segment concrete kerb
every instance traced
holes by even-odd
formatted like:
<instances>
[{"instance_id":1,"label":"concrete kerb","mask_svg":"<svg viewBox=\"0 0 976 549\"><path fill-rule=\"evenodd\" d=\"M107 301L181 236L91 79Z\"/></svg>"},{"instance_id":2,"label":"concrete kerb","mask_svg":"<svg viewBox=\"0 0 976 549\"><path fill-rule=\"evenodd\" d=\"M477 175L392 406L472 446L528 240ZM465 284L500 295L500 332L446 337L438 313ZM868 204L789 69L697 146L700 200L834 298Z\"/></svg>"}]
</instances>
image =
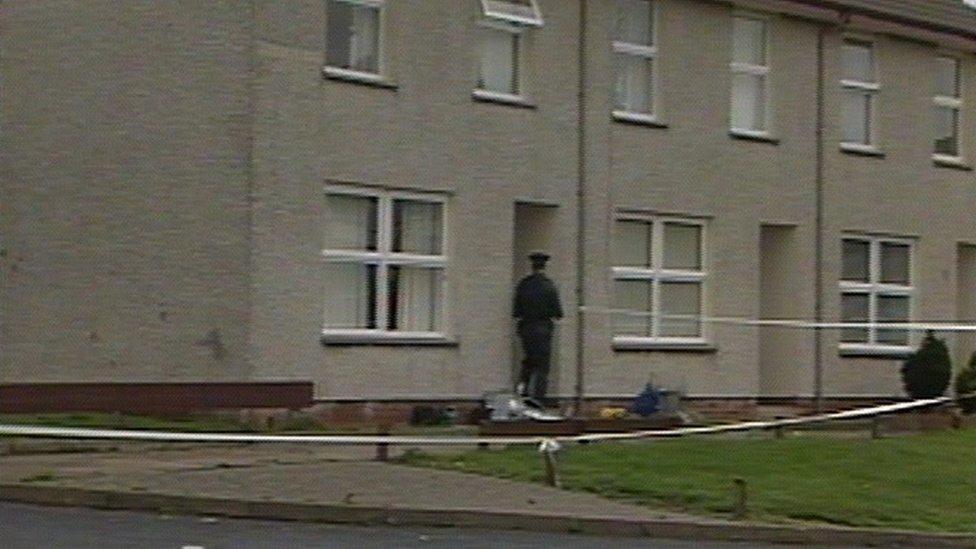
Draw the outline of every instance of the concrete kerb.
<instances>
[{"instance_id":1,"label":"concrete kerb","mask_svg":"<svg viewBox=\"0 0 976 549\"><path fill-rule=\"evenodd\" d=\"M976 535L931 533L822 526L775 525L745 522L734 523L705 519L694 521L659 519L629 519L450 509L393 508L270 501L258 501L134 492L123 492L67 487L33 486L18 484L0 484L0 501L55 506L76 506L103 509L157 512L170 514L366 525L441 527L465 527L546 532L563 532L605 536L646 537L699 541L734 541L788 544L808 544L883 547L917 547L976 548Z\"/></svg>"}]
</instances>

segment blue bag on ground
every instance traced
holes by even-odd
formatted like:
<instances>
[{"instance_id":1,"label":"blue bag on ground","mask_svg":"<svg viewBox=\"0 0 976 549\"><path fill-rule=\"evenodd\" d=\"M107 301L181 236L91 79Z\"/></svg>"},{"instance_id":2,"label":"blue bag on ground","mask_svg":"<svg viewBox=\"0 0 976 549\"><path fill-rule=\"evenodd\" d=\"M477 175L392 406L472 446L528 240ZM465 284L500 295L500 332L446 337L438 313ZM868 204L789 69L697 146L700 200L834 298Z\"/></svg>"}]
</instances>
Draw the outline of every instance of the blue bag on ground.
<instances>
[{"instance_id":1,"label":"blue bag on ground","mask_svg":"<svg viewBox=\"0 0 976 549\"><path fill-rule=\"evenodd\" d=\"M661 410L662 402L662 396L660 391L649 382L642 392L635 397L631 410L635 414L644 417L648 416Z\"/></svg>"}]
</instances>

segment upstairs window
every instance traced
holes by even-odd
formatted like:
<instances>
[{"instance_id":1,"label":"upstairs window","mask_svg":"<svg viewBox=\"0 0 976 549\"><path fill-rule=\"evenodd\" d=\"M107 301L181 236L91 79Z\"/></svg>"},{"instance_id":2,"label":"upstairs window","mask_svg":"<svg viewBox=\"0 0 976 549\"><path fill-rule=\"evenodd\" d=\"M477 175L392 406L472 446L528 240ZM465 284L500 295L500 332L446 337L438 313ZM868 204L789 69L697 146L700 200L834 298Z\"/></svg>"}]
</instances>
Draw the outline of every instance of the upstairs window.
<instances>
[{"instance_id":1,"label":"upstairs window","mask_svg":"<svg viewBox=\"0 0 976 549\"><path fill-rule=\"evenodd\" d=\"M909 330L885 327L883 323L906 323L910 321L914 289L911 271L912 255L912 244L911 240L862 236L848 236L842 240L841 309L841 322L861 325L843 329L841 333L841 349L860 351L911 351Z\"/></svg>"},{"instance_id":2,"label":"upstairs window","mask_svg":"<svg viewBox=\"0 0 976 549\"><path fill-rule=\"evenodd\" d=\"M876 76L876 65L874 47L871 42L855 39L845 39L842 48L842 78L841 83L843 91L842 110L843 147L856 149L861 148L874 149L876 138L875 122L876 118L877 96L880 89Z\"/></svg>"},{"instance_id":3,"label":"upstairs window","mask_svg":"<svg viewBox=\"0 0 976 549\"><path fill-rule=\"evenodd\" d=\"M651 0L615 0L615 22L612 45L615 73L614 102L614 117L626 119L654 120L656 116L656 105L655 90L657 74L656 62L657 52L655 25L656 19L656 4Z\"/></svg>"},{"instance_id":4,"label":"upstairs window","mask_svg":"<svg viewBox=\"0 0 976 549\"><path fill-rule=\"evenodd\" d=\"M936 133L934 147L934 154L945 159L959 159L961 155L960 139L961 117L963 106L961 79L960 62L957 58L943 56L936 59L936 92L934 97Z\"/></svg>"},{"instance_id":5,"label":"upstairs window","mask_svg":"<svg viewBox=\"0 0 976 549\"><path fill-rule=\"evenodd\" d=\"M380 48L381 44L381 32L382 0L326 0L327 15L326 62L327 71L377 76L381 70Z\"/></svg>"},{"instance_id":6,"label":"upstairs window","mask_svg":"<svg viewBox=\"0 0 976 549\"><path fill-rule=\"evenodd\" d=\"M542 17L535 0L481 0L484 15L488 18L496 19L522 25L539 26L543 25Z\"/></svg>"},{"instance_id":7,"label":"upstairs window","mask_svg":"<svg viewBox=\"0 0 976 549\"><path fill-rule=\"evenodd\" d=\"M479 43L480 53L478 78L475 95L482 98L509 100L520 102L523 95L523 55L525 32L528 27L539 27L544 24L535 0L481 0L484 17L479 29Z\"/></svg>"},{"instance_id":8,"label":"upstairs window","mask_svg":"<svg viewBox=\"0 0 976 549\"><path fill-rule=\"evenodd\" d=\"M445 224L445 201L436 195L348 189L344 187L329 187L326 196L325 244L323 251L325 306L323 331L324 335L375 337L412 337L441 336L444 330L445 312L445 271L447 263L444 246Z\"/></svg>"},{"instance_id":9,"label":"upstairs window","mask_svg":"<svg viewBox=\"0 0 976 549\"><path fill-rule=\"evenodd\" d=\"M732 80L731 129L735 132L751 134L766 134L768 114L768 25L766 20L757 17L735 16L733 20L732 60L731 64Z\"/></svg>"},{"instance_id":10,"label":"upstairs window","mask_svg":"<svg viewBox=\"0 0 976 549\"><path fill-rule=\"evenodd\" d=\"M521 76L522 36L520 27L487 21L482 23L479 29L480 39L480 65L477 86L479 91L497 95L517 97L522 94Z\"/></svg>"}]
</instances>

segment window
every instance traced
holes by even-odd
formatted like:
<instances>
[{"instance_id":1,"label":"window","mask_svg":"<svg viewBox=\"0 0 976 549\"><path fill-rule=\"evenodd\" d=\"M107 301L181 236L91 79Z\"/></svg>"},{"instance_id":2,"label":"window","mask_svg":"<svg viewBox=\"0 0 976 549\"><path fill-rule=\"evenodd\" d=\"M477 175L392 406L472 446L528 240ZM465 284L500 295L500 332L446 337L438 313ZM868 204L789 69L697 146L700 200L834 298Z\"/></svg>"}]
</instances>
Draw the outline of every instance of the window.
<instances>
[{"instance_id":1,"label":"window","mask_svg":"<svg viewBox=\"0 0 976 549\"><path fill-rule=\"evenodd\" d=\"M704 343L704 334L701 320L705 274L703 260L703 225L700 221L632 215L618 217L614 225L613 246L613 299L616 312L613 318L614 342L618 344L675 343Z\"/></svg>"},{"instance_id":2,"label":"window","mask_svg":"<svg viewBox=\"0 0 976 549\"><path fill-rule=\"evenodd\" d=\"M521 76L520 71L522 36L520 27L487 21L479 27L481 54L479 76L477 84L478 91L504 96L517 97L521 95Z\"/></svg>"},{"instance_id":3,"label":"window","mask_svg":"<svg viewBox=\"0 0 976 549\"><path fill-rule=\"evenodd\" d=\"M735 132L754 134L766 134L768 118L768 36L767 21L757 17L735 16L733 20L733 40L731 70L732 74L732 82L731 129Z\"/></svg>"},{"instance_id":4,"label":"window","mask_svg":"<svg viewBox=\"0 0 976 549\"><path fill-rule=\"evenodd\" d=\"M874 149L876 137L875 121L876 117L877 97L880 87L876 80L876 67L873 43L855 39L844 39L842 51L842 113L843 147L856 149L861 148Z\"/></svg>"},{"instance_id":5,"label":"window","mask_svg":"<svg viewBox=\"0 0 976 549\"><path fill-rule=\"evenodd\" d=\"M445 269L447 262L444 249L445 221L445 204L441 198L417 194L359 191L336 187L327 189L324 256L326 304L324 318L324 334L398 337L438 336L444 332Z\"/></svg>"},{"instance_id":6,"label":"window","mask_svg":"<svg viewBox=\"0 0 976 549\"><path fill-rule=\"evenodd\" d=\"M543 26L543 21L535 0L481 0L484 17L479 29L480 62L475 97L523 104L522 74L524 41L527 26Z\"/></svg>"},{"instance_id":7,"label":"window","mask_svg":"<svg viewBox=\"0 0 976 549\"><path fill-rule=\"evenodd\" d=\"M485 17L506 21L517 24L536 26L543 26L543 21L541 15L535 0L481 0L483 10Z\"/></svg>"},{"instance_id":8,"label":"window","mask_svg":"<svg viewBox=\"0 0 976 549\"><path fill-rule=\"evenodd\" d=\"M934 153L937 157L949 159L959 159L961 155L960 139L961 115L963 104L961 84L960 60L952 57L937 57L936 62L937 77L936 82L936 92L934 99L936 126Z\"/></svg>"},{"instance_id":9,"label":"window","mask_svg":"<svg viewBox=\"0 0 976 549\"><path fill-rule=\"evenodd\" d=\"M326 0L327 13L326 64L327 71L341 74L345 73L369 77L379 75L381 68L380 50L381 46L381 24L382 0Z\"/></svg>"},{"instance_id":10,"label":"window","mask_svg":"<svg viewBox=\"0 0 976 549\"><path fill-rule=\"evenodd\" d=\"M842 240L841 311L842 322L864 324L864 326L846 328L841 331L841 349L853 350L910 351L910 334L908 330L881 327L885 323L905 323L910 321L913 292L911 270L912 242L908 240L859 236L849 236Z\"/></svg>"},{"instance_id":11,"label":"window","mask_svg":"<svg viewBox=\"0 0 976 549\"><path fill-rule=\"evenodd\" d=\"M615 67L614 114L616 118L654 121L656 114L656 103L655 90L657 74L656 63L657 54L655 24L656 18L656 4L650 0L615 0L616 15L612 46Z\"/></svg>"}]
</instances>

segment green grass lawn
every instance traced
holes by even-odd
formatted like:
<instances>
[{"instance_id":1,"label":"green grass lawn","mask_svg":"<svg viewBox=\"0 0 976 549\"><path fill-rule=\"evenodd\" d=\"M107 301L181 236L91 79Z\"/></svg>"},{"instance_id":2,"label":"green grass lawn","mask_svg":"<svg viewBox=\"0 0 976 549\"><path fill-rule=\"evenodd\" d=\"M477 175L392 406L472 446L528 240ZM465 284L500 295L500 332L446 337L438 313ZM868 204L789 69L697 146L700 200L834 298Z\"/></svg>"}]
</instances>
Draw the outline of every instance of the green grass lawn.
<instances>
[{"instance_id":1,"label":"green grass lawn","mask_svg":"<svg viewBox=\"0 0 976 549\"><path fill-rule=\"evenodd\" d=\"M750 518L774 522L797 521L932 531L976 532L976 428L876 440L800 435L780 439L758 438L728 439L690 438L566 447L558 456L561 479L565 489L594 493L655 508L717 516L729 516L734 505L733 478L740 477L748 482ZM495 451L473 451L457 455L408 454L402 460L406 464L448 469L532 482L543 482L544 472L537 449L521 447Z\"/></svg>"}]
</instances>

